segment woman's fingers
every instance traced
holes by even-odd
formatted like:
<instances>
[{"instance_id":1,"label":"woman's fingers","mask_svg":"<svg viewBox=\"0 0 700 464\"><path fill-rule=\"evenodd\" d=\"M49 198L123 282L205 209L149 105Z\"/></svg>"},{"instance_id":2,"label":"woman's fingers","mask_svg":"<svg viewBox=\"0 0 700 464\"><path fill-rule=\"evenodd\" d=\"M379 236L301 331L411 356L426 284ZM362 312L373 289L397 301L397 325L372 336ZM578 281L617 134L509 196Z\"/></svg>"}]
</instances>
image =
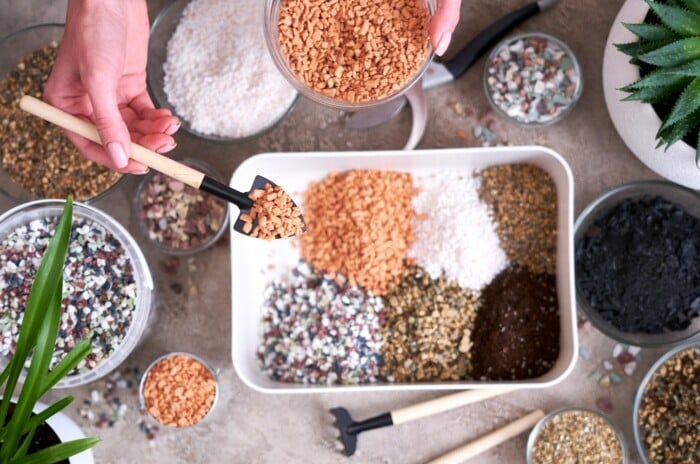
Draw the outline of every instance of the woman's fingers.
<instances>
[{"instance_id":1,"label":"woman's fingers","mask_svg":"<svg viewBox=\"0 0 700 464\"><path fill-rule=\"evenodd\" d=\"M437 55L443 55L447 49L451 40L452 33L456 27L459 21L461 0L438 0L437 10L432 19L429 31L430 32L431 44Z\"/></svg>"},{"instance_id":2,"label":"woman's fingers","mask_svg":"<svg viewBox=\"0 0 700 464\"><path fill-rule=\"evenodd\" d=\"M179 119L173 116L167 116L156 119L134 119L129 124L130 131L140 133L145 135L148 134L155 134L160 133L170 135L174 134L180 126L180 122Z\"/></svg>"},{"instance_id":3,"label":"woman's fingers","mask_svg":"<svg viewBox=\"0 0 700 464\"><path fill-rule=\"evenodd\" d=\"M132 133L131 135L134 142L158 153L167 153L176 147L176 143L172 137L166 134L159 133L149 134Z\"/></svg>"}]
</instances>

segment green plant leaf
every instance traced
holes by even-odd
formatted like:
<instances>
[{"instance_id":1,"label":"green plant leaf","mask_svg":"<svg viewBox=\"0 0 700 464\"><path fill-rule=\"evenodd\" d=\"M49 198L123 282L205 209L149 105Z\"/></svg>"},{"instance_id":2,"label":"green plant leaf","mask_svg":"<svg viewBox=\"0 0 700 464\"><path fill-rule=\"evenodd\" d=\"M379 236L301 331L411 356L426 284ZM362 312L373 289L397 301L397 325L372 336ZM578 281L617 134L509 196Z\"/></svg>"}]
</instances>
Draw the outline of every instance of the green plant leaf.
<instances>
[{"instance_id":1,"label":"green plant leaf","mask_svg":"<svg viewBox=\"0 0 700 464\"><path fill-rule=\"evenodd\" d=\"M670 42L679 38L675 32L665 26L658 24L634 23L622 23L625 27L636 35L641 39L645 41L666 41Z\"/></svg>"},{"instance_id":2,"label":"green plant leaf","mask_svg":"<svg viewBox=\"0 0 700 464\"><path fill-rule=\"evenodd\" d=\"M688 86L677 100L671 112L661 126L660 131L693 114L696 110L700 109L700 78L695 78Z\"/></svg>"},{"instance_id":3,"label":"green plant leaf","mask_svg":"<svg viewBox=\"0 0 700 464\"><path fill-rule=\"evenodd\" d=\"M667 149L672 145L686 137L692 130L700 125L700 110L694 112L686 118L662 130L658 131L656 136L659 141L657 148L665 144Z\"/></svg>"},{"instance_id":4,"label":"green plant leaf","mask_svg":"<svg viewBox=\"0 0 700 464\"><path fill-rule=\"evenodd\" d=\"M683 81L679 81L678 84L666 87L654 87L642 88L632 91L634 92L621 100L625 101L641 101L645 103L657 103L666 102L676 95L681 93L690 83L693 79L690 77L685 77Z\"/></svg>"},{"instance_id":5,"label":"green plant leaf","mask_svg":"<svg viewBox=\"0 0 700 464\"><path fill-rule=\"evenodd\" d=\"M700 16L686 9L649 0L646 0L646 2L664 25L682 35L690 37L700 35Z\"/></svg>"},{"instance_id":6,"label":"green plant leaf","mask_svg":"<svg viewBox=\"0 0 700 464\"><path fill-rule=\"evenodd\" d=\"M666 69L659 69L626 86L619 89L626 92L632 92L639 89L648 88L662 88L687 84L688 78L687 76L673 73Z\"/></svg>"},{"instance_id":7,"label":"green plant leaf","mask_svg":"<svg viewBox=\"0 0 700 464\"><path fill-rule=\"evenodd\" d=\"M64 356L61 360L46 377L39 396L42 396L64 377L69 373L73 371L80 361L88 355L91 349L91 341L88 339L84 339L74 346L68 354Z\"/></svg>"},{"instance_id":8,"label":"green plant leaf","mask_svg":"<svg viewBox=\"0 0 700 464\"><path fill-rule=\"evenodd\" d=\"M700 14L700 0L682 0L682 2L687 9L697 14Z\"/></svg>"},{"instance_id":9,"label":"green plant leaf","mask_svg":"<svg viewBox=\"0 0 700 464\"><path fill-rule=\"evenodd\" d=\"M31 429L24 438L24 439L12 458L11 462L13 462L26 455L26 454L29 449L34 438L35 433L35 429Z\"/></svg>"},{"instance_id":10,"label":"green plant leaf","mask_svg":"<svg viewBox=\"0 0 700 464\"><path fill-rule=\"evenodd\" d=\"M8 366L6 366L0 374L0 387L3 385L9 376L10 371L9 368L9 363Z\"/></svg>"},{"instance_id":11,"label":"green plant leaf","mask_svg":"<svg viewBox=\"0 0 700 464\"><path fill-rule=\"evenodd\" d=\"M618 44L613 45L621 52L633 58L633 59L642 54L648 53L674 42L675 38L670 40L651 41L641 40L633 42Z\"/></svg>"},{"instance_id":12,"label":"green plant leaf","mask_svg":"<svg viewBox=\"0 0 700 464\"><path fill-rule=\"evenodd\" d=\"M649 52L638 55L637 58L646 63L662 67L671 66L676 66L700 58L700 37L693 37L680 40L674 42L656 49Z\"/></svg>"},{"instance_id":13,"label":"green plant leaf","mask_svg":"<svg viewBox=\"0 0 700 464\"><path fill-rule=\"evenodd\" d=\"M25 424L29 422L34 407L40 396L42 381L48 372L56 341L59 322L62 297L62 275L59 284L55 289L53 298L43 318L36 344L36 348L33 354L28 372L16 403L3 440L2 453L7 453L2 455L6 459L14 456L14 451L19 444Z\"/></svg>"},{"instance_id":14,"label":"green plant leaf","mask_svg":"<svg viewBox=\"0 0 700 464\"><path fill-rule=\"evenodd\" d=\"M46 321L44 312L55 299L57 288L61 287L63 276L63 266L67 253L72 225L72 198L69 197L65 203L62 216L55 233L45 251L27 300L23 319L14 353L7 367L9 372L4 391L13 392L28 356L37 343L40 332L47 336L46 330L42 330ZM26 419L36 401L36 385L25 383L9 424L6 420L12 393L3 396L0 406L0 424L7 424L8 431L16 430L10 423L17 423L15 417ZM20 438L9 432L5 438L11 442L5 441L0 449L0 462L8 462ZM54 345L44 347L45 351L50 351L49 356L53 353ZM39 353L35 350L32 364ZM60 312L60 294L58 311ZM57 325L53 328L57 331Z\"/></svg>"},{"instance_id":15,"label":"green plant leaf","mask_svg":"<svg viewBox=\"0 0 700 464\"><path fill-rule=\"evenodd\" d=\"M44 410L32 416L24 428L23 433L28 433L29 431L34 429L54 415L62 410L74 400L74 396L67 396L49 406Z\"/></svg>"},{"instance_id":16,"label":"green plant leaf","mask_svg":"<svg viewBox=\"0 0 700 464\"><path fill-rule=\"evenodd\" d=\"M12 464L44 464L55 463L68 458L92 447L99 443L99 438L86 438L75 440L69 442L61 443L31 454L12 462Z\"/></svg>"}]
</instances>

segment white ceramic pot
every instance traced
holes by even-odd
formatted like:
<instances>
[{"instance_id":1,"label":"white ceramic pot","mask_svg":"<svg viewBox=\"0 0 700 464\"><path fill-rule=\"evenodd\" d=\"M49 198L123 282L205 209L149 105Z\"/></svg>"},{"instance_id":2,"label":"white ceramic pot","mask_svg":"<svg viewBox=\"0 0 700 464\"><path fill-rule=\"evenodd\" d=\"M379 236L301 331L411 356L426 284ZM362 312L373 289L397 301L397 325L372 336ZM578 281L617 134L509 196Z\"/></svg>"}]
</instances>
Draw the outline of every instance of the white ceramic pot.
<instances>
[{"instance_id":1,"label":"white ceramic pot","mask_svg":"<svg viewBox=\"0 0 700 464\"><path fill-rule=\"evenodd\" d=\"M700 189L700 172L695 163L696 149L681 141L673 145L667 150L656 148L657 142L655 136L662 122L651 105L639 102L626 102L620 101L629 94L618 89L640 78L638 67L629 63L629 57L616 49L614 44L632 42L637 40L636 36L624 27L623 23L641 23L648 13L649 7L643 0L626 0L614 21L606 45L603 64L603 82L606 105L616 130L634 155L652 170L669 180L693 189Z\"/></svg>"},{"instance_id":2,"label":"white ceramic pot","mask_svg":"<svg viewBox=\"0 0 700 464\"><path fill-rule=\"evenodd\" d=\"M47 424L51 427L62 442L85 438L86 436L77 424L64 413L60 412L47 419ZM70 464L94 464L94 456L91 450L88 449L69 458ZM48 406L38 402L34 410L35 414L42 411Z\"/></svg>"}]
</instances>

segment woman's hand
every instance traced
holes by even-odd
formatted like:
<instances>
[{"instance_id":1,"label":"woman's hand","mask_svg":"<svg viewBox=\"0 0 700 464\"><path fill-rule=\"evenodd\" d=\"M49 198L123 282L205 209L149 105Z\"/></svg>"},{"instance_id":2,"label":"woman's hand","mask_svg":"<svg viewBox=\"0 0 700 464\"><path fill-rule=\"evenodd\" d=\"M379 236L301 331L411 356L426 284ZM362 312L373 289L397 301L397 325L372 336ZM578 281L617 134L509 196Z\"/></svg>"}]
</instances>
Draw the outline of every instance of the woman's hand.
<instances>
[{"instance_id":1,"label":"woman's hand","mask_svg":"<svg viewBox=\"0 0 700 464\"><path fill-rule=\"evenodd\" d=\"M44 97L47 102L79 117L90 120L96 126L103 144L99 145L72 133L65 133L85 157L119 171L140 174L147 172L149 168L128 158L131 140L161 153L172 150L176 145L171 135L179 129L180 121L166 109L155 109L146 89L146 71L149 25L145 0L69 0L65 31L53 69L44 90Z\"/></svg>"},{"instance_id":2,"label":"woman's hand","mask_svg":"<svg viewBox=\"0 0 700 464\"><path fill-rule=\"evenodd\" d=\"M459 21L461 0L437 0L437 10L431 22L430 29L431 44L437 55L443 55L448 47L451 39L452 33L456 27Z\"/></svg>"}]
</instances>

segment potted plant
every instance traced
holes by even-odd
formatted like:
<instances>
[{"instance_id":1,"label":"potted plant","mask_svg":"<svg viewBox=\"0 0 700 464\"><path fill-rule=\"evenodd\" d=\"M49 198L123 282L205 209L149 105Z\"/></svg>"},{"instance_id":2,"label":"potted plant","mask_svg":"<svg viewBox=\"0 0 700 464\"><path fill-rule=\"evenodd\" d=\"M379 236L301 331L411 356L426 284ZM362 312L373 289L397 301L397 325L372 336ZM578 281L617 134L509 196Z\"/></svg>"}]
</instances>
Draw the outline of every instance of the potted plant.
<instances>
[{"instance_id":1,"label":"potted plant","mask_svg":"<svg viewBox=\"0 0 700 464\"><path fill-rule=\"evenodd\" d=\"M693 0L626 0L614 22L608 38L603 65L603 80L606 103L613 122L619 134L635 155L649 167L663 177L691 188L700 189L700 155L698 139L698 128L700 121L700 54L700 2Z\"/></svg>"},{"instance_id":2,"label":"potted plant","mask_svg":"<svg viewBox=\"0 0 700 464\"><path fill-rule=\"evenodd\" d=\"M76 367L90 351L90 340L84 340L75 346L57 365L49 369L56 341L61 313L63 278L63 265L66 258L72 223L72 198L65 202L63 213L54 235L45 251L29 294L14 354L0 374L0 386L2 390L2 399L0 403L0 464L15 464L52 463L62 461L93 446L98 442L99 438L85 438L53 445L37 450L33 450L34 439L47 421L73 401L73 396L68 396L41 410L37 407L39 398ZM15 400L11 400L21 374L27 365L26 375Z\"/></svg>"}]
</instances>

